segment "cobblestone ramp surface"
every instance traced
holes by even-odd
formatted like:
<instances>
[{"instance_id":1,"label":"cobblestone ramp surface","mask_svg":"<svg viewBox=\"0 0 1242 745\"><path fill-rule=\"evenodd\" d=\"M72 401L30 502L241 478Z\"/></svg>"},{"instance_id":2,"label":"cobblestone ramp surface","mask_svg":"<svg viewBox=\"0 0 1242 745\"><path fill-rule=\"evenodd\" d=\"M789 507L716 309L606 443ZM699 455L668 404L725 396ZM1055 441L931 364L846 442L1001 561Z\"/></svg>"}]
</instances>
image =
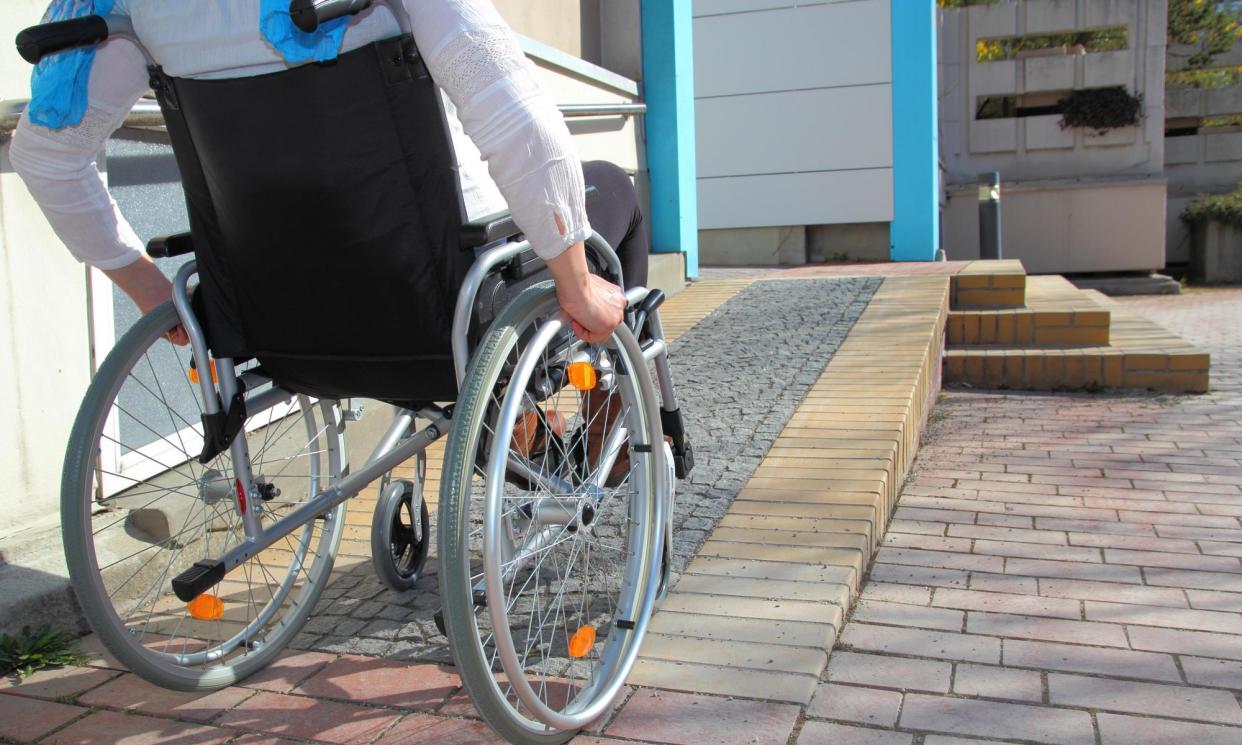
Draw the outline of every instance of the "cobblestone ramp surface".
<instances>
[{"instance_id":1,"label":"cobblestone ramp surface","mask_svg":"<svg viewBox=\"0 0 1242 745\"><path fill-rule=\"evenodd\" d=\"M756 281L673 343L672 363L679 397L695 450L696 466L690 480L679 482L675 515L674 569L681 570L689 561L751 475L867 305L882 280L876 278ZM369 563L361 563L335 579L293 647L330 652L375 655L404 660L450 661L447 643L431 621L439 603L434 555L416 589L396 594L375 578Z\"/></svg>"}]
</instances>

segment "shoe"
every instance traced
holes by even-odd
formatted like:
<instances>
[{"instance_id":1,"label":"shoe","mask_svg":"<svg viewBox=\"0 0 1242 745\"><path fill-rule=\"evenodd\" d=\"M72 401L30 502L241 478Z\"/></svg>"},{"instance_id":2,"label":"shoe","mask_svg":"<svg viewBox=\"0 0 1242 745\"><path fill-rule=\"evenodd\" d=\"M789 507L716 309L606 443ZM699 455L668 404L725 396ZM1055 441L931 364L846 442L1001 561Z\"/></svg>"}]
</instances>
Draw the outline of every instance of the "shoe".
<instances>
[{"instance_id":1,"label":"shoe","mask_svg":"<svg viewBox=\"0 0 1242 745\"><path fill-rule=\"evenodd\" d=\"M511 446L514 451L529 460L537 460L546 453L553 440L563 443L567 425L566 417L554 410L546 412L536 407L523 414L514 428Z\"/></svg>"}]
</instances>

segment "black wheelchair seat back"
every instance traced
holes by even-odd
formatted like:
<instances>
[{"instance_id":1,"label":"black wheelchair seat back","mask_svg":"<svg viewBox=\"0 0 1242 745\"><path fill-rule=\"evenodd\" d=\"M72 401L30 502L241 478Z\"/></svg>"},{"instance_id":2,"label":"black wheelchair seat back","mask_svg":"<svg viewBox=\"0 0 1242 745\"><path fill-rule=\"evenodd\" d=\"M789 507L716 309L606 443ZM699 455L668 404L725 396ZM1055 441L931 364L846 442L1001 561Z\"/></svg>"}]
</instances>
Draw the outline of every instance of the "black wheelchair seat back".
<instances>
[{"instance_id":1,"label":"black wheelchair seat back","mask_svg":"<svg viewBox=\"0 0 1242 745\"><path fill-rule=\"evenodd\" d=\"M362 396L402 402L454 399L457 389L451 355L451 327L457 292L476 255L460 247L463 216L455 159L436 87L409 36L377 42L341 55L337 60L256 77L216 80L173 79L153 68L152 84L164 113L184 185L200 280L194 303L216 357L256 357L269 375L293 390L324 397Z\"/></svg>"}]
</instances>

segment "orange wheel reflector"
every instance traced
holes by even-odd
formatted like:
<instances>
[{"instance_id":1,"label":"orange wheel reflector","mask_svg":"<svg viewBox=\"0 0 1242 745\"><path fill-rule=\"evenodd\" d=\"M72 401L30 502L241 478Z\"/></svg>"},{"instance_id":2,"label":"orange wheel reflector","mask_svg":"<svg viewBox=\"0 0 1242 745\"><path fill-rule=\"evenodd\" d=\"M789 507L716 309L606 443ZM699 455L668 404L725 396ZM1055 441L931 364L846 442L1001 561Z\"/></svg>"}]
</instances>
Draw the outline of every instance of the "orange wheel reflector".
<instances>
[{"instance_id":1,"label":"orange wheel reflector","mask_svg":"<svg viewBox=\"0 0 1242 745\"><path fill-rule=\"evenodd\" d=\"M221 598L208 594L204 594L195 598L187 604L187 610L192 617L199 620L212 621L220 619L223 614L223 602Z\"/></svg>"},{"instance_id":2,"label":"orange wheel reflector","mask_svg":"<svg viewBox=\"0 0 1242 745\"><path fill-rule=\"evenodd\" d=\"M593 390L597 384L597 377L596 372L591 363L583 361L578 361L570 364L568 368L568 378L571 385L576 389L580 391L586 391Z\"/></svg>"},{"instance_id":3,"label":"orange wheel reflector","mask_svg":"<svg viewBox=\"0 0 1242 745\"><path fill-rule=\"evenodd\" d=\"M578 658L584 657L592 650L596 637L596 631L594 627L590 626L584 626L579 628L571 638L568 646L571 657Z\"/></svg>"},{"instance_id":4,"label":"orange wheel reflector","mask_svg":"<svg viewBox=\"0 0 1242 745\"><path fill-rule=\"evenodd\" d=\"M201 381L196 367L191 360L191 366L188 373L190 382L194 384L197 384ZM218 383L218 379L214 359L209 361L210 368L213 383Z\"/></svg>"}]
</instances>

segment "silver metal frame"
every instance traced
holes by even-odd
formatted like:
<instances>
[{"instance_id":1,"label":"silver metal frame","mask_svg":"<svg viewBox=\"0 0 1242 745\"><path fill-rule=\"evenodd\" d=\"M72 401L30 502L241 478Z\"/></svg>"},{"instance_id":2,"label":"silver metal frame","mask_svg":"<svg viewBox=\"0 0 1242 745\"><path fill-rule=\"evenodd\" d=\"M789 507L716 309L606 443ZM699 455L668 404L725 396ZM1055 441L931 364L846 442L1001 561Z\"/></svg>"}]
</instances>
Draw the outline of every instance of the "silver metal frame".
<instances>
[{"instance_id":1,"label":"silver metal frame","mask_svg":"<svg viewBox=\"0 0 1242 745\"><path fill-rule=\"evenodd\" d=\"M366 486L405 461L418 454L447 433L452 423L444 412L433 410L414 411L401 409L364 466L317 495L266 529L259 520L259 496L250 467L245 437L235 437L229 448L243 500L234 494L234 505L243 519L246 540L220 557L226 573L282 538L361 492ZM232 359L211 359L202 326L192 309L190 281L197 272L196 261L189 261L179 270L173 285L173 303L190 340L195 366L201 371L210 371L215 362L216 380L208 373L199 373L203 410L208 416L221 412L240 387ZM463 378L470 353L468 331L478 292L489 273L530 247L526 241L514 241L486 248L474 262L458 295L452 329L452 350L459 386ZM651 314L653 337L639 354L648 361L654 361L665 409L676 409L664 338L657 314ZM289 399L297 394L277 388L253 399L246 405L251 415ZM620 276L620 260L604 239L595 233L588 241L589 248ZM628 306L632 307L643 300L650 291L639 286L626 292ZM511 457L508 466L538 480L544 479L533 469ZM248 388L270 381L253 373L243 374L250 377ZM416 433L411 433L418 415L432 422ZM666 532L671 530L671 520L665 517ZM671 504L662 513L671 517Z\"/></svg>"}]
</instances>

